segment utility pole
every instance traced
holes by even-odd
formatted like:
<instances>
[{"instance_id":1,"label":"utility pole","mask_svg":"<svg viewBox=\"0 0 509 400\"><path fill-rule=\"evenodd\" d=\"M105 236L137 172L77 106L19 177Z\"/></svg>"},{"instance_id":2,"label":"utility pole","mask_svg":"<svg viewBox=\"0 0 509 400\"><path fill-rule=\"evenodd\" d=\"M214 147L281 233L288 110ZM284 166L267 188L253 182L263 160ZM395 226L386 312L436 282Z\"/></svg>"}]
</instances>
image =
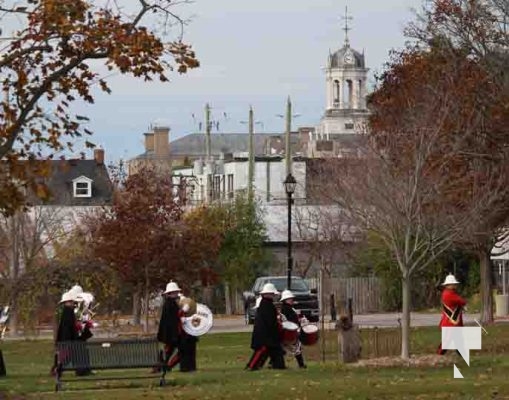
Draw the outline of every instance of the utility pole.
<instances>
[{"instance_id":1,"label":"utility pole","mask_svg":"<svg viewBox=\"0 0 509 400\"><path fill-rule=\"evenodd\" d=\"M292 169L291 160L292 162L291 153L291 140L290 136L291 132L292 107L290 97L289 95L287 100L286 117L286 124L285 141L286 163L286 175L291 174Z\"/></svg>"},{"instance_id":2,"label":"utility pole","mask_svg":"<svg viewBox=\"0 0 509 400\"><path fill-rule=\"evenodd\" d=\"M206 162L210 162L211 160L211 133L210 112L210 106L207 102L205 109L205 118L206 140Z\"/></svg>"},{"instance_id":3,"label":"utility pole","mask_svg":"<svg viewBox=\"0 0 509 400\"><path fill-rule=\"evenodd\" d=\"M286 119L285 140L285 150L286 172L287 177L292 171L292 162L291 139L291 123L292 119L300 116L301 114L292 114L292 104L289 95L287 101L286 114L284 115L280 114L276 114L277 117Z\"/></svg>"},{"instance_id":4,"label":"utility pole","mask_svg":"<svg viewBox=\"0 0 509 400\"><path fill-rule=\"evenodd\" d=\"M254 181L255 155L254 142L254 115L252 106L250 106L249 113L248 128L249 126L249 155L248 178L248 200L251 205L254 197L253 189Z\"/></svg>"}]
</instances>

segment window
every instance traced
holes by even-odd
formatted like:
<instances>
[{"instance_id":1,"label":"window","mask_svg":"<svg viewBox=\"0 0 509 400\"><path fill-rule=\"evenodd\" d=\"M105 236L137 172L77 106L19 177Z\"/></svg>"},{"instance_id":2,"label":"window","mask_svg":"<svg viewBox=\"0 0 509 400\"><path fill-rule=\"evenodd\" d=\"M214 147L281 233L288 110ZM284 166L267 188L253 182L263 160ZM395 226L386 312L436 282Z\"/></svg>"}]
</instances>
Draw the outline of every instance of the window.
<instances>
[{"instance_id":1,"label":"window","mask_svg":"<svg viewBox=\"0 0 509 400\"><path fill-rule=\"evenodd\" d=\"M213 181L213 198L215 199L219 199L221 194L221 176L214 176Z\"/></svg>"},{"instance_id":2,"label":"window","mask_svg":"<svg viewBox=\"0 0 509 400\"><path fill-rule=\"evenodd\" d=\"M334 105L334 107L337 108L339 107L340 97L340 92L341 88L340 84L338 80L334 80L334 85L333 89L334 93L333 92L334 101L333 99Z\"/></svg>"},{"instance_id":3,"label":"window","mask_svg":"<svg viewBox=\"0 0 509 400\"><path fill-rule=\"evenodd\" d=\"M234 196L234 180L233 182L234 175L232 174L228 174L227 179L227 186L228 198L232 199Z\"/></svg>"},{"instance_id":4,"label":"window","mask_svg":"<svg viewBox=\"0 0 509 400\"><path fill-rule=\"evenodd\" d=\"M332 141L324 140L318 140L316 143L316 147L317 151L332 151L333 149L333 143Z\"/></svg>"},{"instance_id":5,"label":"window","mask_svg":"<svg viewBox=\"0 0 509 400\"><path fill-rule=\"evenodd\" d=\"M354 129L354 124L352 123L345 123L345 129L352 130L350 129Z\"/></svg>"},{"instance_id":6,"label":"window","mask_svg":"<svg viewBox=\"0 0 509 400\"><path fill-rule=\"evenodd\" d=\"M74 197L89 198L92 196L92 180L84 176L80 176L80 177L73 180L73 193Z\"/></svg>"}]
</instances>

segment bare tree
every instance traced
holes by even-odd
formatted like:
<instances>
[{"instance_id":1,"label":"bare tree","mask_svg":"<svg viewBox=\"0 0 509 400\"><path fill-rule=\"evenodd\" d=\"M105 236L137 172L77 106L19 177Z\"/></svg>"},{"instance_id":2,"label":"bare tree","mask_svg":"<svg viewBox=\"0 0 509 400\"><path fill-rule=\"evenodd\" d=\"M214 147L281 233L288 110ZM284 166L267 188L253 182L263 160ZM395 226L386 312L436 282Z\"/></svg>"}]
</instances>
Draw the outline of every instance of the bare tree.
<instances>
[{"instance_id":1,"label":"bare tree","mask_svg":"<svg viewBox=\"0 0 509 400\"><path fill-rule=\"evenodd\" d=\"M295 212L293 220L297 229L298 235L303 244L304 253L308 255L307 263L303 266L299 272L301 276L306 276L313 265L318 262L320 266L329 276L338 272L336 267L347 262L348 254L354 243L359 241L361 232L355 227L350 225L350 222L337 207L331 207L327 205L316 205L312 206L307 206L295 207Z\"/></svg>"},{"instance_id":2,"label":"bare tree","mask_svg":"<svg viewBox=\"0 0 509 400\"><path fill-rule=\"evenodd\" d=\"M61 207L50 207L36 206L25 212L18 212L9 217L0 216L0 279L8 284L4 286L9 289L8 300L12 307L12 313L11 328L14 333L17 329L18 313L16 305L16 300L19 294L17 288L20 280L26 279L35 268L41 268L45 266L52 255L52 246L71 232L70 227L65 227L65 210Z\"/></svg>"},{"instance_id":3,"label":"bare tree","mask_svg":"<svg viewBox=\"0 0 509 400\"><path fill-rule=\"evenodd\" d=\"M363 150L361 158L327 160L322 163L321 179L316 183L323 197L339 207L356 227L376 233L392 253L400 269L402 282L402 358L408 358L412 276L416 271L427 267L462 237L475 235L475 230L507 193L507 150L487 146L480 127L485 126L490 110L477 107L476 99L488 87L475 63L461 54L452 59L436 51L424 51L411 49L399 55L383 77L381 85L370 99L373 114L371 118L369 134L364 136Z\"/></svg>"}]
</instances>

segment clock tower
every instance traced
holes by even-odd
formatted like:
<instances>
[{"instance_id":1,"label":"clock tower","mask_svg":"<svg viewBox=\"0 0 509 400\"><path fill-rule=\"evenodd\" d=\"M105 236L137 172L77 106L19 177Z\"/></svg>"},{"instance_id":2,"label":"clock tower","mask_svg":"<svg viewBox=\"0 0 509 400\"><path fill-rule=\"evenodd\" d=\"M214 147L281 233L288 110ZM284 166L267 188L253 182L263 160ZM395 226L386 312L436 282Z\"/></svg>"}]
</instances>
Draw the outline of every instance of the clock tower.
<instances>
[{"instance_id":1,"label":"clock tower","mask_svg":"<svg viewBox=\"0 0 509 400\"><path fill-rule=\"evenodd\" d=\"M329 54L325 68L326 90L326 108L320 124L317 128L317 133L321 139L332 140L341 135L359 133L367 120L368 112L366 104L368 70L365 65L365 55L353 49L350 45L348 34L349 29L348 21L352 19L346 12L344 29L345 33L344 45L338 50Z\"/></svg>"}]
</instances>

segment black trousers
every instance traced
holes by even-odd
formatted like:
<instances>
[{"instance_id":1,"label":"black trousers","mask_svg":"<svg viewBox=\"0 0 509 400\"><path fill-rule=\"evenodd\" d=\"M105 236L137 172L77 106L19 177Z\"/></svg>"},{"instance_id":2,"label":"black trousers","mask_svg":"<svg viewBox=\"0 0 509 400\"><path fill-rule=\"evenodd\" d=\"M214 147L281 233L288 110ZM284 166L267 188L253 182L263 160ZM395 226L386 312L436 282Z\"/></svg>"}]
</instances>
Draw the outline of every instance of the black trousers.
<instances>
[{"instance_id":1,"label":"black trousers","mask_svg":"<svg viewBox=\"0 0 509 400\"><path fill-rule=\"evenodd\" d=\"M280 346L276 347L271 347L263 346L255 350L248 363L246 368L252 370L257 370L263 367L268 358L270 357L270 363L273 369L285 369L284 352Z\"/></svg>"},{"instance_id":2,"label":"black trousers","mask_svg":"<svg viewBox=\"0 0 509 400\"><path fill-rule=\"evenodd\" d=\"M189 372L196 371L196 350L198 338L187 334L183 334L180 339L179 348L179 352L181 356L180 363L180 372Z\"/></svg>"},{"instance_id":3,"label":"black trousers","mask_svg":"<svg viewBox=\"0 0 509 400\"><path fill-rule=\"evenodd\" d=\"M178 349L178 347L172 344L166 344L164 348L164 363L166 367L167 370L171 370L174 367L180 362L181 356L180 352Z\"/></svg>"}]
</instances>

